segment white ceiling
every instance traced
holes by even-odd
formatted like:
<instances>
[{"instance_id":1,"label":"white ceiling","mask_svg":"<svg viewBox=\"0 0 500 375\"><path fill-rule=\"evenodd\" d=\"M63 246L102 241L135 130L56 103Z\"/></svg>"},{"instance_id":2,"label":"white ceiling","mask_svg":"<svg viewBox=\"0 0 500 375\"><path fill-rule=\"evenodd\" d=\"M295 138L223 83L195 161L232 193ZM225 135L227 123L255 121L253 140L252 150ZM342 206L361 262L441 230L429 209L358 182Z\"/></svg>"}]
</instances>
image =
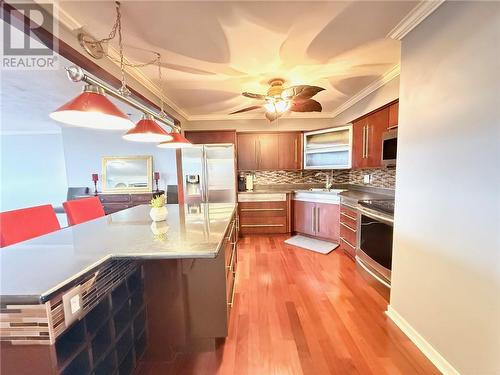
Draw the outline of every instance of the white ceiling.
<instances>
[{"instance_id":1,"label":"white ceiling","mask_svg":"<svg viewBox=\"0 0 500 375\"><path fill-rule=\"evenodd\" d=\"M326 89L315 97L323 106L326 116L396 66L400 59L400 42L386 36L415 6L417 1L359 1L305 2L283 1L223 2L219 1L185 2L122 1L122 21L126 55L131 61L142 62L150 60L152 56L147 50L161 52L165 79L164 91L170 105L189 119L224 117L227 113L258 103L239 94L243 91L266 93L269 79L279 77L286 79L286 86L297 84L318 85ZM114 1L62 1L61 13L75 25L81 26L98 38L107 36L114 21ZM158 87L157 67L140 68L142 73ZM256 113L248 112L245 116L254 117ZM114 41L111 47L118 47Z\"/></svg>"}]
</instances>

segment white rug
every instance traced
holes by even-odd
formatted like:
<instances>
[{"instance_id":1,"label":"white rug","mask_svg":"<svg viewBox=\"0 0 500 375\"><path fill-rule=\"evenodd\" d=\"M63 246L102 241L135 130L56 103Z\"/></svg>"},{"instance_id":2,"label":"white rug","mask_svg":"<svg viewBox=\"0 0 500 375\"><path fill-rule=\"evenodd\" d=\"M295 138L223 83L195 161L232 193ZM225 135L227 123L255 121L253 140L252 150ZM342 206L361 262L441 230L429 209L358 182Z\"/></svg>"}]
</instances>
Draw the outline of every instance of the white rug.
<instances>
[{"instance_id":1,"label":"white rug","mask_svg":"<svg viewBox=\"0 0 500 375\"><path fill-rule=\"evenodd\" d=\"M284 241L285 243L313 251L323 254L327 254L329 253L339 246L339 244L333 243L304 236L300 235L296 235Z\"/></svg>"}]
</instances>

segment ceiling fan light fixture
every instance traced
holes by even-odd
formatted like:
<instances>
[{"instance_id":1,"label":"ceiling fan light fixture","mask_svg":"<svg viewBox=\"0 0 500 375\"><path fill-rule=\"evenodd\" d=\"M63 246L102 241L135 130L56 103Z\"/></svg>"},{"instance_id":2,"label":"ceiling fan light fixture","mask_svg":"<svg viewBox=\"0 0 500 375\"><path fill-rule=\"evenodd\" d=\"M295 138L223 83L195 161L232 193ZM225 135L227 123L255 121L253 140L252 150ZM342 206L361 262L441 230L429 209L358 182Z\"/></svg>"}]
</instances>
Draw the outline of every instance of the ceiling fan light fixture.
<instances>
[{"instance_id":1,"label":"ceiling fan light fixture","mask_svg":"<svg viewBox=\"0 0 500 375\"><path fill-rule=\"evenodd\" d=\"M175 149L191 147L193 145L188 140L179 133L175 132L169 133L172 138L170 141L161 142L156 146L160 148L171 149Z\"/></svg>"},{"instance_id":2,"label":"ceiling fan light fixture","mask_svg":"<svg viewBox=\"0 0 500 375\"><path fill-rule=\"evenodd\" d=\"M291 106L290 101L280 100L276 102L275 103L275 108L276 112L281 113L283 113L287 111L290 107Z\"/></svg>"},{"instance_id":3,"label":"ceiling fan light fixture","mask_svg":"<svg viewBox=\"0 0 500 375\"><path fill-rule=\"evenodd\" d=\"M141 142L150 142L155 143L168 141L173 139L172 135L166 131L156 122L154 120L152 116L148 114L144 114L143 118L135 125L135 127L127 131L127 133L123 135L123 139L130 141Z\"/></svg>"},{"instance_id":4,"label":"ceiling fan light fixture","mask_svg":"<svg viewBox=\"0 0 500 375\"><path fill-rule=\"evenodd\" d=\"M64 124L80 127L105 130L127 130L135 126L126 115L104 95L104 91L99 87L91 85L86 85L83 92L75 98L48 115L53 119Z\"/></svg>"}]
</instances>

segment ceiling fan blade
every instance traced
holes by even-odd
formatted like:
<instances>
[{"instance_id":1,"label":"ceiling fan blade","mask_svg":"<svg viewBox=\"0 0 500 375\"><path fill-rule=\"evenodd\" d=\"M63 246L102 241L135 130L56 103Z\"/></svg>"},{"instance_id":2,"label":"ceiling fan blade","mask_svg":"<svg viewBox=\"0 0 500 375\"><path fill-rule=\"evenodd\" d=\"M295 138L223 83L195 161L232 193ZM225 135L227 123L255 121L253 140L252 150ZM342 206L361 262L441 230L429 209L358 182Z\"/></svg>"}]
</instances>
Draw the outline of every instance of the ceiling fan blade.
<instances>
[{"instance_id":1,"label":"ceiling fan blade","mask_svg":"<svg viewBox=\"0 0 500 375\"><path fill-rule=\"evenodd\" d=\"M231 114L235 114L249 111L257 109L263 107L260 105L255 105L253 106L247 107L236 111L234 112L229 113Z\"/></svg>"},{"instance_id":2,"label":"ceiling fan blade","mask_svg":"<svg viewBox=\"0 0 500 375\"><path fill-rule=\"evenodd\" d=\"M302 100L311 98L318 93L326 89L316 86L304 85L300 85L296 86L293 86L285 89L282 94L282 97L285 98L302 99Z\"/></svg>"},{"instance_id":3,"label":"ceiling fan blade","mask_svg":"<svg viewBox=\"0 0 500 375\"><path fill-rule=\"evenodd\" d=\"M320 103L312 99L306 99L308 100L294 101L292 102L291 106L290 111L297 112L320 112L322 111L322 107Z\"/></svg>"},{"instance_id":4,"label":"ceiling fan blade","mask_svg":"<svg viewBox=\"0 0 500 375\"><path fill-rule=\"evenodd\" d=\"M266 95L260 94L251 93L247 92L243 92L242 94L243 96L251 98L256 99L264 100L266 97Z\"/></svg>"}]
</instances>

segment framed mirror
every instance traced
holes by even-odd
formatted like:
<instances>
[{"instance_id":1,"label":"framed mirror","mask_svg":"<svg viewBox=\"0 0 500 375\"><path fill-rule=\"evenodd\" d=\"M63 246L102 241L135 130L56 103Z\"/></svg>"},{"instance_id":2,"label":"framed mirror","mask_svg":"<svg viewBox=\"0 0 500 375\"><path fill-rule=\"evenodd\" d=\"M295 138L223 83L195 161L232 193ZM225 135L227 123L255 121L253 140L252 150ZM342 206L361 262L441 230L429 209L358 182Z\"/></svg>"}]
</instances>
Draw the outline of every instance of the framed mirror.
<instances>
[{"instance_id":1,"label":"framed mirror","mask_svg":"<svg viewBox=\"0 0 500 375\"><path fill-rule=\"evenodd\" d=\"M113 157L102 157L102 191L106 193L118 193L151 192L153 187L152 184L152 156L117 156Z\"/></svg>"}]
</instances>

